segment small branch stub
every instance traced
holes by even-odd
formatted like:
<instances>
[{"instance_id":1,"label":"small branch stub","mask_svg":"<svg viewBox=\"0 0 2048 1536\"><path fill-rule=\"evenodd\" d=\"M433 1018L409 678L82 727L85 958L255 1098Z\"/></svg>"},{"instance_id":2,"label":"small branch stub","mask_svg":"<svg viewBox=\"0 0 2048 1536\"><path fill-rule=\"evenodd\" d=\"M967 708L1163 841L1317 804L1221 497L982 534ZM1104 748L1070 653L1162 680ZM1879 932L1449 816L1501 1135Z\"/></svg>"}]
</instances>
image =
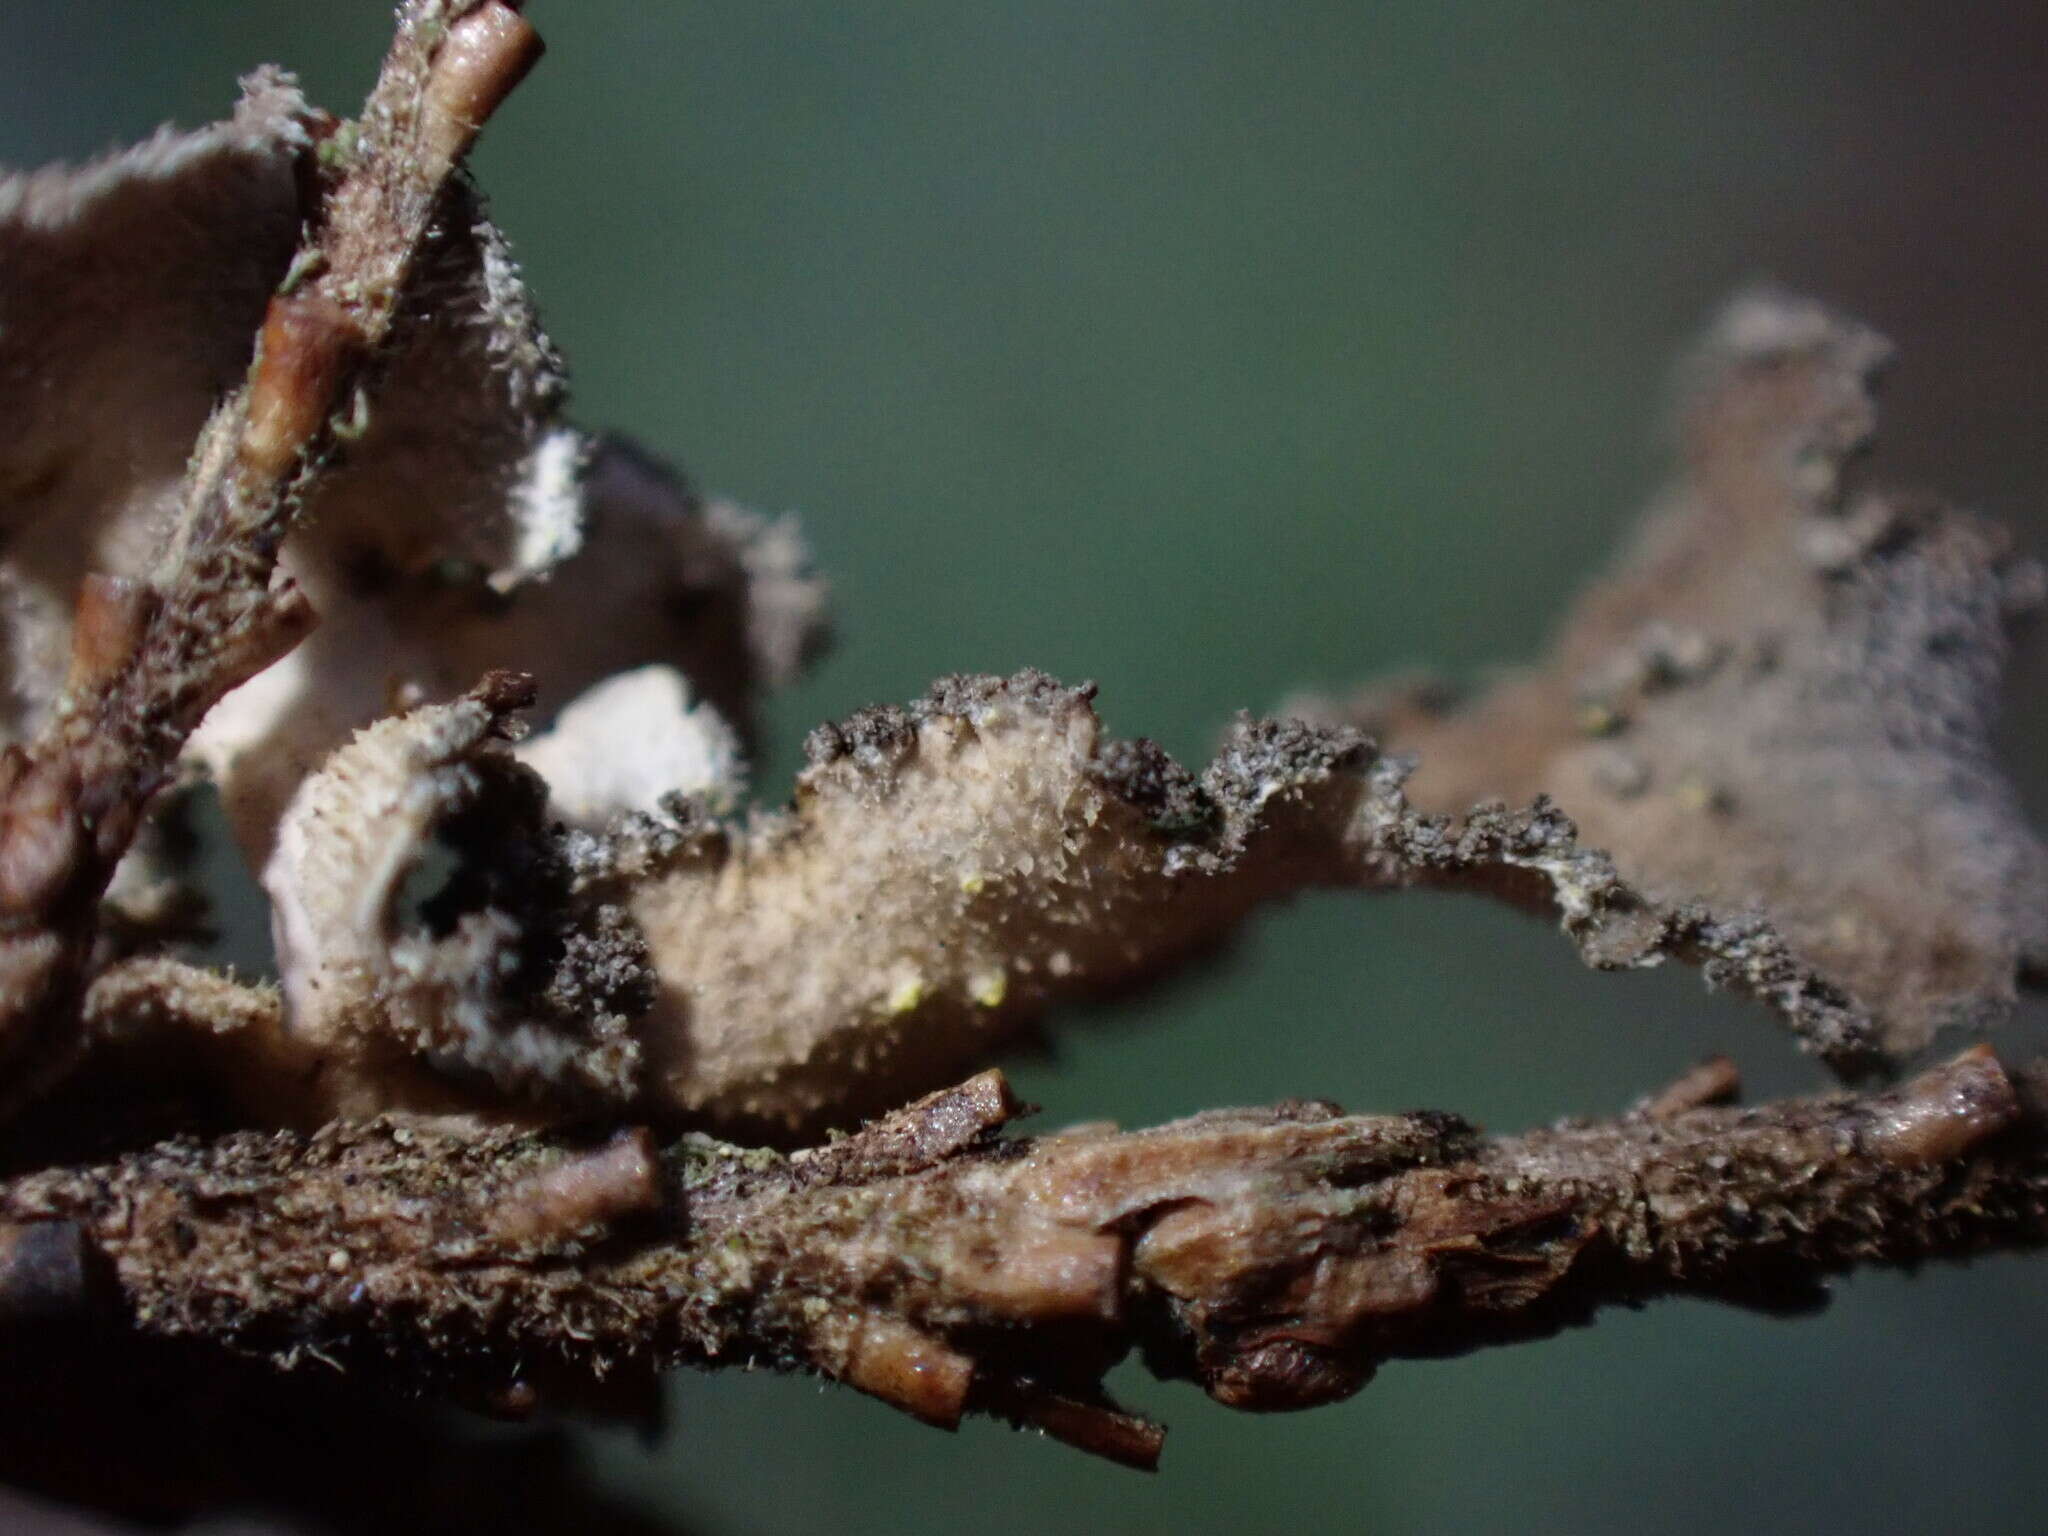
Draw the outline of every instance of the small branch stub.
<instances>
[{"instance_id":1,"label":"small branch stub","mask_svg":"<svg viewBox=\"0 0 2048 1536\"><path fill-rule=\"evenodd\" d=\"M0 1329L23 1328L76 1319L102 1309L111 1298L110 1277L100 1256L77 1223L68 1221L36 1221L23 1223L0 1222Z\"/></svg>"},{"instance_id":2,"label":"small branch stub","mask_svg":"<svg viewBox=\"0 0 2048 1536\"><path fill-rule=\"evenodd\" d=\"M545 47L538 33L514 6L501 0L487 0L452 24L434 57L420 112L421 151L432 161L453 166L467 151L480 129L539 59Z\"/></svg>"}]
</instances>

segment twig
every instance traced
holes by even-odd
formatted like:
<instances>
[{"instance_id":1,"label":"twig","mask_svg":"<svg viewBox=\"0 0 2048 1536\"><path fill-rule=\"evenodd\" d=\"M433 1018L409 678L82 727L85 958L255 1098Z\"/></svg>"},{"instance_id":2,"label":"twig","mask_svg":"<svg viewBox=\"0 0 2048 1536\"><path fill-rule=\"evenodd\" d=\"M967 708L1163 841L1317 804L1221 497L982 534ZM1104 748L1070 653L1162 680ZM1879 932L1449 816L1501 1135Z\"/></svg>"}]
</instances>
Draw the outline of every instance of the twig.
<instances>
[{"instance_id":1,"label":"twig","mask_svg":"<svg viewBox=\"0 0 2048 1536\"><path fill-rule=\"evenodd\" d=\"M217 410L198 438L174 530L149 582L89 580L80 602L69 685L50 724L29 747L0 756L0 1052L13 1076L0 1100L19 1101L76 1055L76 1003L94 928L95 905L188 736L222 695L288 651L314 623L310 607L291 584L274 581L278 548L336 445L335 420L378 357L442 195L478 128L539 55L538 36L505 0L407 0L393 46L352 138L330 137L329 180L308 209L308 231L262 325L248 382Z\"/></svg>"},{"instance_id":2,"label":"twig","mask_svg":"<svg viewBox=\"0 0 2048 1536\"><path fill-rule=\"evenodd\" d=\"M127 1308L145 1332L202 1337L291 1364L313 1359L445 1388L504 1392L542 1366L753 1362L823 1371L942 1427L977 1409L1019 1419L1113 1459L1149 1466L1159 1434L1102 1397L1101 1372L1135 1345L1159 1373L1193 1376L1220 1402L1247 1409L1302 1408L1349 1395L1388 1357L1433 1356L1545 1333L1612 1303L1691 1293L1776 1308L1809 1305L1829 1272L2033 1244L2048 1236L2048 1065L2012 1076L1981 1046L1891 1093L1795 1100L1760 1109L1679 1108L1489 1140L1447 1114L1352 1118L1323 1103L1206 1114L1144 1132L1000 1140L997 1127L1017 1111L994 1073L920 1102L839 1143L792 1157L685 1137L656 1162L634 1138L596 1147L509 1132L462 1137L389 1122L335 1124L309 1137L242 1134L208 1145L176 1141L93 1170L41 1172L0 1188L0 1218L73 1222L110 1261Z\"/></svg>"}]
</instances>

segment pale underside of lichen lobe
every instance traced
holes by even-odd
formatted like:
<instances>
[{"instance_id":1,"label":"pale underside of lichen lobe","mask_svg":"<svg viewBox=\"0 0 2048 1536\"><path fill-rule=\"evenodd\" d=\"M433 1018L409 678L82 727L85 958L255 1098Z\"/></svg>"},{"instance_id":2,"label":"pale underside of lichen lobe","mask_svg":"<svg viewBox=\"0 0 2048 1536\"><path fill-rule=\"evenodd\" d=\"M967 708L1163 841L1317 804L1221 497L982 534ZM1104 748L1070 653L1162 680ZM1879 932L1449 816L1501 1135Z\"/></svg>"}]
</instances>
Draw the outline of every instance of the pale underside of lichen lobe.
<instances>
[{"instance_id":1,"label":"pale underside of lichen lobe","mask_svg":"<svg viewBox=\"0 0 2048 1536\"><path fill-rule=\"evenodd\" d=\"M407 574L352 555L317 568L302 560L300 576L324 614L321 626L297 652L226 700L197 743L215 771L244 848L253 862L267 857L273 827L300 781L352 733L395 709L459 693L493 668L509 667L535 676L550 715L628 671L665 664L687 678L693 697L745 732L758 691L788 681L815 649L822 629L823 591L794 528L725 504L699 505L663 471L623 448L607 444L579 469L586 541L542 576L501 594L479 567L441 563ZM723 787L729 797L739 790L735 774Z\"/></svg>"},{"instance_id":2,"label":"pale underside of lichen lobe","mask_svg":"<svg viewBox=\"0 0 2048 1536\"><path fill-rule=\"evenodd\" d=\"M320 1107L364 1113L382 1091L411 1108L450 1108L480 1073L571 1111L599 1096L656 1115L786 1135L856 1118L945 1078L1058 999L1093 995L1160 969L1225 932L1262 898L1351 877L1358 859L1343 835L1369 782L1365 745L1348 735L1249 724L1201 783L1146 743L1103 743L1088 693L1024 675L950 680L909 710L875 709L817 733L795 811L742 829L703 820L700 806L626 818L608 837L557 833L532 816L501 816L489 842L461 845L457 860L568 874L550 899L508 912L509 886L486 877L458 881L474 897L435 914L402 912L398 895L455 817L505 803L520 771L500 743L502 711L477 698L424 708L361 733L298 791L266 873L288 1002L286 1035L322 1061ZM628 951L643 943L655 999L624 1034L491 1016L508 999L492 968L539 928L559 939L558 972L585 975L578 993L624 998L638 978Z\"/></svg>"},{"instance_id":3,"label":"pale underside of lichen lobe","mask_svg":"<svg viewBox=\"0 0 2048 1536\"><path fill-rule=\"evenodd\" d=\"M501 749L510 709L531 692L500 673L485 689L451 704L427 707L361 732L294 796L265 875L286 1002L282 1035L306 1064L294 1117L300 1124L400 1107L433 1114L543 1102L570 1110L633 1100L642 1056L631 1022L647 1003L641 946L616 909L579 886L546 815L543 782ZM416 887L438 847L449 863L438 884Z\"/></svg>"},{"instance_id":4,"label":"pale underside of lichen lobe","mask_svg":"<svg viewBox=\"0 0 2048 1536\"><path fill-rule=\"evenodd\" d=\"M685 838L627 898L660 982L655 1005L640 1027L652 1056L651 1092L673 1112L778 1137L840 1122L930 1086L1062 1001L1099 996L1158 973L1229 934L1257 905L1315 886L1468 888L1553 913L1592 964L1637 967L1675 956L1706 965L1713 979L1765 1000L1811 1037L1852 1048L1868 1025L1794 962L1766 924L1645 901L1551 809L1482 808L1459 820L1418 816L1403 798L1404 761L1382 759L1357 733L1243 719L1199 779L1144 742L1103 742L1089 694L1032 675L949 679L911 709L870 711L816 734L793 812L741 832L709 831Z\"/></svg>"},{"instance_id":5,"label":"pale underside of lichen lobe","mask_svg":"<svg viewBox=\"0 0 2048 1536\"><path fill-rule=\"evenodd\" d=\"M647 1027L664 1093L681 1109L782 1130L885 1104L952 1071L1056 997L1098 992L1161 965L1224 928L1261 894L1262 870L1238 867L1227 881L1201 879L1202 860L1215 858L1216 834L1188 779L1147 806L1103 769L1098 722L1085 693L1023 676L1010 683L965 679L909 711L875 710L817 734L792 817L707 841L673 868L635 889L630 908L648 939L662 988ZM1326 761L1275 791L1293 797L1332 783ZM1334 871L1341 853L1331 846L1318 873Z\"/></svg>"},{"instance_id":6,"label":"pale underside of lichen lobe","mask_svg":"<svg viewBox=\"0 0 2048 1536\"><path fill-rule=\"evenodd\" d=\"M1164 971L1227 936L1260 904L1313 886L1466 888L1554 914L1589 962L1611 968L1683 958L1775 1006L1821 1040L1854 1040L1863 1024L1793 964L1767 926L1644 901L1554 810L1482 808L1458 821L1415 814L1401 792L1407 764L1382 758L1355 732L1242 719L1199 779L1147 742L1104 742L1089 691L1026 672L1010 679L953 677L908 709L873 709L815 733L794 809L741 826L710 820L701 801L625 818L603 836L548 827L535 780L507 755L509 694L425 708L362 733L299 790L267 872L290 1011L284 1035L321 1059L320 1096L298 1114L473 1103L490 1083L540 1110L578 1112L594 1102L780 1140L851 1121L949 1078L1062 1002L1101 996ZM438 843L455 851L458 871L436 912L402 913L397 895Z\"/></svg>"}]
</instances>

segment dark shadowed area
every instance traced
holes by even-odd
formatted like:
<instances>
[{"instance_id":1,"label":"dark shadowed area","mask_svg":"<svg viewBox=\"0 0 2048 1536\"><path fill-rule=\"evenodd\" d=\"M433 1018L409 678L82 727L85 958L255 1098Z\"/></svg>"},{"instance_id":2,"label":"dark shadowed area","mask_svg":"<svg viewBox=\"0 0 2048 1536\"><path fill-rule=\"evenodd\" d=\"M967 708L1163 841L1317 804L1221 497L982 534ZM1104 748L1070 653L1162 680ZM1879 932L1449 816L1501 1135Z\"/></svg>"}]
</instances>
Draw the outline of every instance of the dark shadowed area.
<instances>
[{"instance_id":1,"label":"dark shadowed area","mask_svg":"<svg viewBox=\"0 0 2048 1536\"><path fill-rule=\"evenodd\" d=\"M771 710L756 794L781 799L807 727L962 669L1096 679L1107 724L1200 761L1233 711L1415 665L1466 675L1529 654L1660 478L1668 366L1723 297L1758 278L1805 290L1876 326L1900 348L1880 431L1881 477L1936 488L2048 544L2041 360L2048 357L2048 16L1887 5L1550 12L1506 5L650 5L530 3L551 52L490 131L476 169L572 364L580 419L631 431L720 495L801 517L834 584L835 650ZM1605 1316L1590 1330L1451 1362L1397 1362L1351 1402L1298 1417L1247 1418L1128 1372L1127 1397L1172 1424L1161 1475L1149 1480L978 1421L949 1439L848 1392L738 1371L671 1382L662 1436L578 1428L593 1517L679 1532L1153 1530L1586 1531L2038 1530L2048 1322L2034 1260L1846 1281L1824 1314L1788 1321L1690 1301ZM1468 899L1325 895L1269 915L1217 962L1128 1004L1067 1013L1014 1075L1045 1120L1144 1123L1215 1105L1323 1095L1357 1110L1456 1109L1497 1130L1616 1110L1714 1050L1737 1057L1753 1096L1812 1089L1824 1078L1762 1011L1703 994L1691 971L1596 977L1542 924ZM315 99L352 111L388 34L382 4L152 6L19 0L0 15L0 163L72 158L228 110L237 74L265 60L297 68ZM2038 821L2048 809L2048 667L2035 655L2015 673L2008 756ZM447 1478L516 1483L498 1441L462 1426ZM313 1426L251 1448L267 1465L319 1459ZM355 1497L334 1503L337 1530L391 1514ZM478 1517L505 1531L521 1518L496 1487ZM416 1446L410 1419L363 1443ZM232 1496L260 1506L271 1483L253 1475ZM246 915L229 948L258 960Z\"/></svg>"}]
</instances>

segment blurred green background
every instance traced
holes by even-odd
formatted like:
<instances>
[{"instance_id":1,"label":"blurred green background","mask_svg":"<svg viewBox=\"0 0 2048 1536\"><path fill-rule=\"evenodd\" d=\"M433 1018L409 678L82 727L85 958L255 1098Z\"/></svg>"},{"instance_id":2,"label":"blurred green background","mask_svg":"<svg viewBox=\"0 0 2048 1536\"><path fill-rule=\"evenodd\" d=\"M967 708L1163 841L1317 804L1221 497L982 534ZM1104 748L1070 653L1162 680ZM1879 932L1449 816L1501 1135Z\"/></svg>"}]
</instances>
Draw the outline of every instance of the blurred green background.
<instances>
[{"instance_id":1,"label":"blurred green background","mask_svg":"<svg viewBox=\"0 0 2048 1536\"><path fill-rule=\"evenodd\" d=\"M1837 300L1901 343L1883 463L2030 527L2047 483L2048 15L2041 7L1372 5L1355 3L714 4L531 0L551 53L487 136L477 169L575 368L581 418L635 433L717 491L769 510L797 508L834 583L840 643L806 683L774 704L761 795L781 797L805 726L959 670L1036 666L1098 681L1109 726L1198 758L1230 711L1416 662L1464 670L1527 652L1657 479L1660 390L1673 352L1732 287L1768 276ZM593 1431L582 1442L606 1485L692 1532L1131 1531L2039 1531L2048 1505L2048 1318L2034 1261L1852 1279L1823 1317L1783 1323L1703 1304L1667 1303L1547 1342L1454 1361L1392 1365L1354 1402L1298 1418L1244 1419L1127 1371L1121 1388L1173 1425L1162 1475L1148 1480L982 1423L948 1440L853 1394L760 1375L677 1379L661 1443ZM1059 1021L1057 1054L1017 1069L1052 1118L1146 1121L1217 1104L1313 1093L1366 1108L1456 1107L1497 1128L1617 1108L1712 1049L1733 1051L1758 1094L1814 1086L1818 1074L1756 1013L1704 995L1690 973L1594 977L1542 925L1470 902L1317 898L1269 917L1218 965L1125 1007ZM13 0L0 13L0 162L72 157L226 110L240 69L277 59L329 105L350 111L373 74L388 20L377 3ZM2037 811L2048 798L2048 710L2015 722L2013 752Z\"/></svg>"}]
</instances>

